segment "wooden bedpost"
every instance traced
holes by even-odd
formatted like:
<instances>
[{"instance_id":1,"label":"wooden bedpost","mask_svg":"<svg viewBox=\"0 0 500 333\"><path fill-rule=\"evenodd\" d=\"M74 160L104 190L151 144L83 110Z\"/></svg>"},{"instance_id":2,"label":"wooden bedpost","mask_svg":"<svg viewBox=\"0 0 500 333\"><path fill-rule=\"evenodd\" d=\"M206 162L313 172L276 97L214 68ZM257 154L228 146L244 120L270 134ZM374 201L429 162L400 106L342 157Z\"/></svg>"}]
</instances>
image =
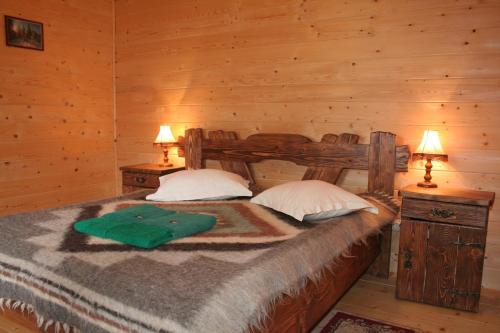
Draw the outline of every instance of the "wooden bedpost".
<instances>
[{"instance_id":1,"label":"wooden bedpost","mask_svg":"<svg viewBox=\"0 0 500 333\"><path fill-rule=\"evenodd\" d=\"M396 150L395 135L387 132L372 132L370 140L369 157L368 166L369 170L368 187L369 192L378 191L393 195L394 187L394 178L396 170Z\"/></svg>"},{"instance_id":2,"label":"wooden bedpost","mask_svg":"<svg viewBox=\"0 0 500 333\"><path fill-rule=\"evenodd\" d=\"M184 147L185 161L185 166L187 170L193 170L202 168L202 145L203 133L201 128L192 128L185 131Z\"/></svg>"},{"instance_id":3,"label":"wooden bedpost","mask_svg":"<svg viewBox=\"0 0 500 333\"><path fill-rule=\"evenodd\" d=\"M368 192L383 192L392 196L394 191L394 181L396 169L396 149L395 134L384 132L372 132L370 139L369 158L368 165L369 169L368 188ZM392 241L392 223L382 228L382 233L381 252L369 270L370 274L379 277L388 278L390 271L391 239Z\"/></svg>"}]
</instances>

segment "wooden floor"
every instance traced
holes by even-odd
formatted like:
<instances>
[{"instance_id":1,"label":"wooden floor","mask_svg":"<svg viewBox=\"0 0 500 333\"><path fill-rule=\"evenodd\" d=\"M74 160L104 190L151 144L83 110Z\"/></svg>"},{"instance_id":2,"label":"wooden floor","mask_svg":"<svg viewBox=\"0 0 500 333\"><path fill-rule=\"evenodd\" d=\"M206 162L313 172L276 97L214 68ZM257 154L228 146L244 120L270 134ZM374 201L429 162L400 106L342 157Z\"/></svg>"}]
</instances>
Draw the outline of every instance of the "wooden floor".
<instances>
[{"instance_id":1,"label":"wooden floor","mask_svg":"<svg viewBox=\"0 0 500 333\"><path fill-rule=\"evenodd\" d=\"M318 333L335 311L340 311L414 328L420 329L424 332L483 333L500 333L500 291L483 289L481 299L480 312L476 314L398 300L394 298L395 291L394 280L379 280L368 277L364 277L356 283L335 307L311 333ZM11 321L0 319L0 333L31 333L34 331L22 327Z\"/></svg>"},{"instance_id":2,"label":"wooden floor","mask_svg":"<svg viewBox=\"0 0 500 333\"><path fill-rule=\"evenodd\" d=\"M369 318L402 325L427 332L478 333L500 333L500 291L483 289L481 294L480 313L471 313L395 299L395 279L381 280L365 276L360 279L311 333L318 333L337 310Z\"/></svg>"},{"instance_id":3,"label":"wooden floor","mask_svg":"<svg viewBox=\"0 0 500 333\"><path fill-rule=\"evenodd\" d=\"M20 325L13 321L11 321L2 317L0 317L0 333L24 333L43 332L40 330L33 330L33 328L26 328Z\"/></svg>"}]
</instances>

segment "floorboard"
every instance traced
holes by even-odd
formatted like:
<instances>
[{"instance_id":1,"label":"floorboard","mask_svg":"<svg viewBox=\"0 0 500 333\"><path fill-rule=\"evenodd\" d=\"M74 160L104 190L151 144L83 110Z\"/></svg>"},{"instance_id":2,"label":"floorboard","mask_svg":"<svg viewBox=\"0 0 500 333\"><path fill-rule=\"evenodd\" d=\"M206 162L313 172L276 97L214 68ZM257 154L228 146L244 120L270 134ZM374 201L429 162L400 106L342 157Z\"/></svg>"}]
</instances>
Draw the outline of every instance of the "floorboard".
<instances>
[{"instance_id":1,"label":"floorboard","mask_svg":"<svg viewBox=\"0 0 500 333\"><path fill-rule=\"evenodd\" d=\"M419 329L425 332L440 333L444 332L463 333L500 333L500 291L482 289L479 313L472 313L395 299L395 279L383 280L363 276L337 304L334 308L311 333L319 333L336 311L341 311L365 317Z\"/></svg>"}]
</instances>

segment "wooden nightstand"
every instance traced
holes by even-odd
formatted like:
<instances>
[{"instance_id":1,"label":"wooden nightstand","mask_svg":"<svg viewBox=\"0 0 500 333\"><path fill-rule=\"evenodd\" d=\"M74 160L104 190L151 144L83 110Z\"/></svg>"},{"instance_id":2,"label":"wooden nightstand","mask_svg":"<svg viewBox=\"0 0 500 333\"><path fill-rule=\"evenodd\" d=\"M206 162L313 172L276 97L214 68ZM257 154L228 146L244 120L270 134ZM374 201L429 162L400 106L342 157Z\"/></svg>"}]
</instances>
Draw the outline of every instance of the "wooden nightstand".
<instances>
[{"instance_id":1,"label":"wooden nightstand","mask_svg":"<svg viewBox=\"0 0 500 333\"><path fill-rule=\"evenodd\" d=\"M401 190L403 200L402 205L396 294L397 298L469 311L478 312L487 229L489 209L493 202L495 193L480 191L436 188L428 189L412 185Z\"/></svg>"},{"instance_id":2,"label":"wooden nightstand","mask_svg":"<svg viewBox=\"0 0 500 333\"><path fill-rule=\"evenodd\" d=\"M122 189L123 193L129 193L134 191L146 189L147 188L154 189L159 187L159 177L168 174L182 170L184 170L184 167L165 167L158 164L140 164L138 165L126 166L120 167L122 174Z\"/></svg>"}]
</instances>

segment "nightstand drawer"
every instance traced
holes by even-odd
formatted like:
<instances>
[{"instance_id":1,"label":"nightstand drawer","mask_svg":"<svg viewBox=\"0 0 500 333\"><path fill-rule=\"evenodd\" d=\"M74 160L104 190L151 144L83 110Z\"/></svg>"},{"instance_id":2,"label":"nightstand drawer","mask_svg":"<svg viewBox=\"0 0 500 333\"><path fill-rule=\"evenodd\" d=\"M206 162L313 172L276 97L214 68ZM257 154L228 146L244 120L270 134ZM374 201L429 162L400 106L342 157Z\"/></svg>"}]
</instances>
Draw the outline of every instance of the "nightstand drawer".
<instances>
[{"instance_id":1,"label":"nightstand drawer","mask_svg":"<svg viewBox=\"0 0 500 333\"><path fill-rule=\"evenodd\" d=\"M416 199L404 198L401 212L402 217L406 217L423 220L430 221L463 225L482 227L486 225L488 214L488 207L471 205L467 205Z\"/></svg>"},{"instance_id":2,"label":"nightstand drawer","mask_svg":"<svg viewBox=\"0 0 500 333\"><path fill-rule=\"evenodd\" d=\"M157 188L159 185L159 175L154 175L142 173L123 172L123 182L122 180L123 185L140 187L145 188Z\"/></svg>"},{"instance_id":3,"label":"nightstand drawer","mask_svg":"<svg viewBox=\"0 0 500 333\"><path fill-rule=\"evenodd\" d=\"M184 167L179 167L167 166L159 164L145 163L147 164L140 164L120 167L122 174L122 193L128 193L144 189L153 189L158 188L160 184L159 179L162 176L184 170Z\"/></svg>"}]
</instances>

